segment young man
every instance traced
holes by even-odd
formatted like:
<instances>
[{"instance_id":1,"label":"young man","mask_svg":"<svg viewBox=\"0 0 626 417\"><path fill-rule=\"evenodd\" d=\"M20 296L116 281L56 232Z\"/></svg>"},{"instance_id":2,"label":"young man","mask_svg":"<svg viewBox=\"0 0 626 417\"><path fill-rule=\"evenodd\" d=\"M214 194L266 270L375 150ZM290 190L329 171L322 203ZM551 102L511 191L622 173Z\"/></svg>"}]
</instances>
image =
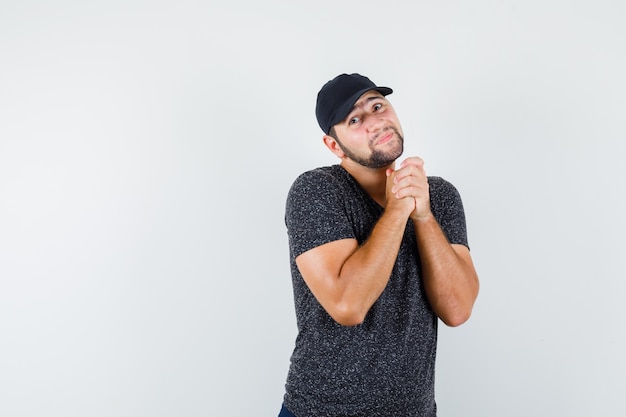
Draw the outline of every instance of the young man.
<instances>
[{"instance_id":1,"label":"young man","mask_svg":"<svg viewBox=\"0 0 626 417\"><path fill-rule=\"evenodd\" d=\"M458 326L468 319L478 292L478 279L468 249L464 211L459 194L451 184L438 177L426 177L421 158L410 157L395 165L403 150L403 132L393 107L385 97L393 92L390 88L377 86L366 77L356 74L342 74L325 84L318 94L316 112L318 122L324 133L324 145L341 160L339 165L320 168L302 174L293 184L287 199L286 214L295 305L299 333L293 353L280 417L414 416L435 417L434 376L438 318L450 326Z\"/></svg>"}]
</instances>

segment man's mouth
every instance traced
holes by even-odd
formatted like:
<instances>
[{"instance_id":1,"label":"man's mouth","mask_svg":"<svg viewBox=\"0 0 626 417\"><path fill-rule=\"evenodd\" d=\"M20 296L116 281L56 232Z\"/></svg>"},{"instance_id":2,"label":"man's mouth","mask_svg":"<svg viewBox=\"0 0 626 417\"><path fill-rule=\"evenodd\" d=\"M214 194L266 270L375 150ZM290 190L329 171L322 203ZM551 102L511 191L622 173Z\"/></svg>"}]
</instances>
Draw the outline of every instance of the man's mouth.
<instances>
[{"instance_id":1,"label":"man's mouth","mask_svg":"<svg viewBox=\"0 0 626 417\"><path fill-rule=\"evenodd\" d=\"M376 145L381 145L386 143L391 140L395 132L391 129L389 129L389 130L380 134L380 138L376 141Z\"/></svg>"}]
</instances>

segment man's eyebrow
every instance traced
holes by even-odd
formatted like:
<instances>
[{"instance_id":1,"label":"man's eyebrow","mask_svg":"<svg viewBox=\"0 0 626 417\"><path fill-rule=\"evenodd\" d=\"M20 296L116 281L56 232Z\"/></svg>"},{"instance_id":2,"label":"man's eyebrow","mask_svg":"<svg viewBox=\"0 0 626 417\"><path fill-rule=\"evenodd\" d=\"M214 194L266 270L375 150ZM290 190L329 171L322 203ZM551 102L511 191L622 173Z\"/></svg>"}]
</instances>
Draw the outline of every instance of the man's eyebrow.
<instances>
[{"instance_id":1,"label":"man's eyebrow","mask_svg":"<svg viewBox=\"0 0 626 417\"><path fill-rule=\"evenodd\" d=\"M384 96L376 95L372 95L374 96L367 97L359 106L356 102L355 104L352 108L350 112L351 113L358 107L363 107L368 103L374 100L380 99L384 99Z\"/></svg>"}]
</instances>

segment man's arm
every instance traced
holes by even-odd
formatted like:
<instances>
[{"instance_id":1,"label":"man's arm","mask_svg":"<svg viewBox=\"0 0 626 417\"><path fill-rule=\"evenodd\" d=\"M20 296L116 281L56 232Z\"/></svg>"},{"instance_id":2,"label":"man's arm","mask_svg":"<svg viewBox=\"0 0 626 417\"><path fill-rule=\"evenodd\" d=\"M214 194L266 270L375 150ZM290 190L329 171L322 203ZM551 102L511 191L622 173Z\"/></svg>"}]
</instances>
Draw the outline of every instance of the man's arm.
<instances>
[{"instance_id":1,"label":"man's arm","mask_svg":"<svg viewBox=\"0 0 626 417\"><path fill-rule=\"evenodd\" d=\"M427 296L433 310L444 323L449 326L459 326L469 319L473 306L478 294L479 282L468 248L463 245L449 243L433 215L423 220L414 220L414 224L423 272L423 280Z\"/></svg>"},{"instance_id":2,"label":"man's arm","mask_svg":"<svg viewBox=\"0 0 626 417\"><path fill-rule=\"evenodd\" d=\"M320 304L337 323L348 326L352 326L362 323L368 311L382 293L389 279L398 254L407 220L414 207L413 201L409 199L397 199L392 195L388 195L387 204L384 212L373 229L367 241L360 246L355 239L344 239L322 245L303 253L296 258L296 263L307 285ZM393 183L393 175L389 175L386 188L390 190Z\"/></svg>"},{"instance_id":3,"label":"man's arm","mask_svg":"<svg viewBox=\"0 0 626 417\"><path fill-rule=\"evenodd\" d=\"M423 161L419 158L410 158L403 162L395 177L395 184L392 190L397 198L404 198L413 197L415 204L415 210L410 214L414 225L418 248L423 271L422 277L428 299L433 310L444 323L449 326L456 326L460 325L469 319L473 306L478 294L479 282L468 248L462 245L450 244L430 209L430 198L428 182L423 166Z\"/></svg>"}]
</instances>

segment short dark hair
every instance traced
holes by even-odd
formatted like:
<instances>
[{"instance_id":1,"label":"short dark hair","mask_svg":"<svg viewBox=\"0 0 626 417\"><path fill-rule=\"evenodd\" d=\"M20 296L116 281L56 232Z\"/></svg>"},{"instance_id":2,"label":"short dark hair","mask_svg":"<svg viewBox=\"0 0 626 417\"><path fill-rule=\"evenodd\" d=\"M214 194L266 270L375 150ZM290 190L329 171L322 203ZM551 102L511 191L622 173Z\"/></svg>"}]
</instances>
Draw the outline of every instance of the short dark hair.
<instances>
[{"instance_id":1,"label":"short dark hair","mask_svg":"<svg viewBox=\"0 0 626 417\"><path fill-rule=\"evenodd\" d=\"M335 139L335 140L339 141L338 136L335 129L335 126L331 126L329 130L328 135Z\"/></svg>"}]
</instances>

